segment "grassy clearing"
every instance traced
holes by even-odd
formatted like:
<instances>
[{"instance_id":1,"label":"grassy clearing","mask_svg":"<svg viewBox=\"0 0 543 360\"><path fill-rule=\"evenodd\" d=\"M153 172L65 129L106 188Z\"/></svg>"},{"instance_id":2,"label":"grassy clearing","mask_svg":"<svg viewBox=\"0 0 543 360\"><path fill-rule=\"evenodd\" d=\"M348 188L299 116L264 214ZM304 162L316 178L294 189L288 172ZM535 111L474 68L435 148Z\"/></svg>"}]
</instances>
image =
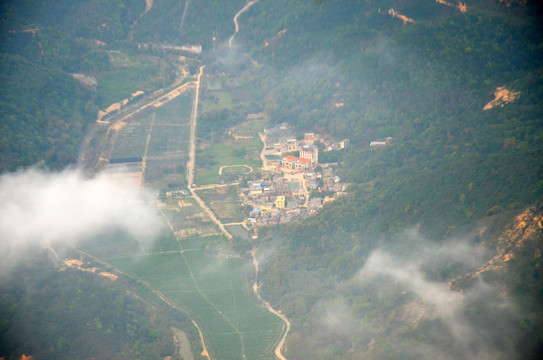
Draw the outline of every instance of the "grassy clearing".
<instances>
[{"instance_id":1,"label":"grassy clearing","mask_svg":"<svg viewBox=\"0 0 543 360\"><path fill-rule=\"evenodd\" d=\"M234 186L223 186L209 189L198 190L197 192L200 197L205 201L209 203L209 202L220 201L240 201L237 192L237 188Z\"/></svg>"},{"instance_id":2,"label":"grassy clearing","mask_svg":"<svg viewBox=\"0 0 543 360\"><path fill-rule=\"evenodd\" d=\"M225 109L232 109L232 96L230 92L221 91L217 91L203 98L201 102L201 108L198 110L203 114L208 112L224 110Z\"/></svg>"},{"instance_id":3,"label":"grassy clearing","mask_svg":"<svg viewBox=\"0 0 543 360\"><path fill-rule=\"evenodd\" d=\"M258 133L266 127L269 122L261 120L254 121L247 121L232 127L229 131L230 135L226 135L221 138L221 141L210 144L204 144L197 152L196 165L197 163L196 176L196 182L199 184L208 184L219 183L221 180L227 182L235 181L240 174L242 168L227 168L223 169L223 176L219 175L220 166L243 165L249 166L253 168L253 174L256 173L261 165L260 154L262 146Z\"/></svg>"},{"instance_id":4,"label":"grassy clearing","mask_svg":"<svg viewBox=\"0 0 543 360\"><path fill-rule=\"evenodd\" d=\"M249 234L245 228L241 225L229 225L231 226L227 226L227 229L232 235L241 237L241 238L246 240L250 240L249 235Z\"/></svg>"},{"instance_id":5,"label":"grassy clearing","mask_svg":"<svg viewBox=\"0 0 543 360\"><path fill-rule=\"evenodd\" d=\"M140 90L148 92L165 86L173 81L172 75L174 70L162 59L153 57L142 57L140 53L137 58L126 53L111 53L110 58L111 68L97 75L98 87L97 86L98 96L97 105L101 108L105 108L112 104L128 98L135 92Z\"/></svg>"},{"instance_id":6,"label":"grassy clearing","mask_svg":"<svg viewBox=\"0 0 543 360\"><path fill-rule=\"evenodd\" d=\"M219 183L221 179L219 172L220 166L239 165L247 165L255 169L261 166L261 162L259 159L259 155L261 144L259 140L251 139L244 139L235 141L229 139L222 142L210 144L206 149L197 151L196 165L203 164L204 166L197 167L196 176L196 182L199 184L208 184Z\"/></svg>"},{"instance_id":7,"label":"grassy clearing","mask_svg":"<svg viewBox=\"0 0 543 360\"><path fill-rule=\"evenodd\" d=\"M259 139L259 132L263 131L264 129L268 127L269 122L264 120L254 120L250 121L246 121L231 128L231 133L239 136L252 137Z\"/></svg>"},{"instance_id":8,"label":"grassy clearing","mask_svg":"<svg viewBox=\"0 0 543 360\"><path fill-rule=\"evenodd\" d=\"M241 201L237 202L227 202L229 203L222 202L218 202L210 203L209 205L220 220L221 219L224 223L237 222L241 222L246 216L245 212L243 209Z\"/></svg>"}]
</instances>

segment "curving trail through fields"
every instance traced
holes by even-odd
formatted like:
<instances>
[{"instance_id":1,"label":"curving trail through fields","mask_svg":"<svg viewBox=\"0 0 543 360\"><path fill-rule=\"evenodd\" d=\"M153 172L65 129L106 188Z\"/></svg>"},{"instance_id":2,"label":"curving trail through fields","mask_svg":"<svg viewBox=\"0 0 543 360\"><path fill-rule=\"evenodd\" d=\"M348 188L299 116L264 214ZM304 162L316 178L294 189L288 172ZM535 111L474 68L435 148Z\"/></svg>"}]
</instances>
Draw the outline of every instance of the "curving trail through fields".
<instances>
[{"instance_id":1,"label":"curving trail through fields","mask_svg":"<svg viewBox=\"0 0 543 360\"><path fill-rule=\"evenodd\" d=\"M187 311L172 300L159 290L150 285L149 283L144 280L126 273L109 263L78 248L75 248L75 250L84 256L89 258L107 268L111 268L116 272L122 275L132 279L136 281L140 284L146 287L157 296L170 307L183 313L187 315ZM209 360L211 360L205 343L204 338L200 329L196 322L193 319L192 322L197 329L199 333L201 342L203 349L201 355L204 356ZM55 252L51 249L54 255L57 256Z\"/></svg>"},{"instance_id":2,"label":"curving trail through fields","mask_svg":"<svg viewBox=\"0 0 543 360\"><path fill-rule=\"evenodd\" d=\"M228 44L229 42L229 47L232 47L232 44L236 34L239 32L239 25L238 20L239 16L245 12L252 6L257 3L258 3L259 0L254 0L249 2L237 13L236 13L233 19L233 21L235 25L235 32L230 38Z\"/></svg>"},{"instance_id":3,"label":"curving trail through fields","mask_svg":"<svg viewBox=\"0 0 543 360\"><path fill-rule=\"evenodd\" d=\"M256 257L256 248L253 248L250 252L252 256L253 264L255 268L255 279L253 285L253 291L258 299L264 306L267 310L275 315L281 319L285 325L284 332L275 349L275 355L278 359L283 360L288 360L282 353L282 349L285 343L288 333L289 333L291 324L286 316L280 312L272 308L270 304L265 300L261 296L259 292L258 279L259 267L259 263Z\"/></svg>"}]
</instances>

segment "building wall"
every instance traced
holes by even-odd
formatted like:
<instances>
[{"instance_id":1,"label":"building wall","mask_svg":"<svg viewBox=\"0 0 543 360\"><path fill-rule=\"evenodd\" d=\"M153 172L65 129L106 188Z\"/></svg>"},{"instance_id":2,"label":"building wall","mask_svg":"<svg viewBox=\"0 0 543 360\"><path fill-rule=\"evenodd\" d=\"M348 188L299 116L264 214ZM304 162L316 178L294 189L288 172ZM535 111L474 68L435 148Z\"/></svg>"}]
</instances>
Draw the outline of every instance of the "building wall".
<instances>
[{"instance_id":1,"label":"building wall","mask_svg":"<svg viewBox=\"0 0 543 360\"><path fill-rule=\"evenodd\" d=\"M312 164L318 164L318 148L313 146L309 147L301 148L300 153L300 158L310 160Z\"/></svg>"}]
</instances>

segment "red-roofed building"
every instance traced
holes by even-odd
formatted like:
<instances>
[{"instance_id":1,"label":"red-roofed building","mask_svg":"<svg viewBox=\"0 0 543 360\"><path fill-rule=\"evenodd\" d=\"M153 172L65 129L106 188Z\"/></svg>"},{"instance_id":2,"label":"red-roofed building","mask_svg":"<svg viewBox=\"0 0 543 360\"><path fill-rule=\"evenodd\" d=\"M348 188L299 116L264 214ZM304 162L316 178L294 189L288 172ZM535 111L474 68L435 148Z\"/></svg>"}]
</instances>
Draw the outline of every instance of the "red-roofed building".
<instances>
[{"instance_id":1,"label":"red-roofed building","mask_svg":"<svg viewBox=\"0 0 543 360\"><path fill-rule=\"evenodd\" d=\"M310 169L312 164L311 165L311 160L302 158L297 159L297 160L295 164L295 169L299 171L302 171Z\"/></svg>"},{"instance_id":2,"label":"red-roofed building","mask_svg":"<svg viewBox=\"0 0 543 360\"><path fill-rule=\"evenodd\" d=\"M288 169L295 169L296 167L296 163L298 159L296 156L289 155L282 158L282 167Z\"/></svg>"}]
</instances>

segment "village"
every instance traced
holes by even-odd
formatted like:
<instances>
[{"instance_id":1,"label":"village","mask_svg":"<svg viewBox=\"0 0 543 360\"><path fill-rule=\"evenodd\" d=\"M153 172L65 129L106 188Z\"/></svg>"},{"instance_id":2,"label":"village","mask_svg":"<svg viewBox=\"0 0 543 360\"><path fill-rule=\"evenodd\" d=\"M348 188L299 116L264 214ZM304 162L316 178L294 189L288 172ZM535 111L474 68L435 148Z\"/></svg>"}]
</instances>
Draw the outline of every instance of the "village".
<instances>
[{"instance_id":1,"label":"village","mask_svg":"<svg viewBox=\"0 0 543 360\"><path fill-rule=\"evenodd\" d=\"M261 180L248 183L248 187L239 191L243 200L243 204L252 208L247 221L256 226L260 226L291 222L295 220L304 218L316 213L326 202L332 201L345 193L347 186L335 172L336 163L319 164L319 149L324 152L345 150L349 145L348 139L336 142L314 133L305 133L303 139L297 140L291 127L285 123L264 130L259 135L264 145L261 156L265 173Z\"/></svg>"}]
</instances>

